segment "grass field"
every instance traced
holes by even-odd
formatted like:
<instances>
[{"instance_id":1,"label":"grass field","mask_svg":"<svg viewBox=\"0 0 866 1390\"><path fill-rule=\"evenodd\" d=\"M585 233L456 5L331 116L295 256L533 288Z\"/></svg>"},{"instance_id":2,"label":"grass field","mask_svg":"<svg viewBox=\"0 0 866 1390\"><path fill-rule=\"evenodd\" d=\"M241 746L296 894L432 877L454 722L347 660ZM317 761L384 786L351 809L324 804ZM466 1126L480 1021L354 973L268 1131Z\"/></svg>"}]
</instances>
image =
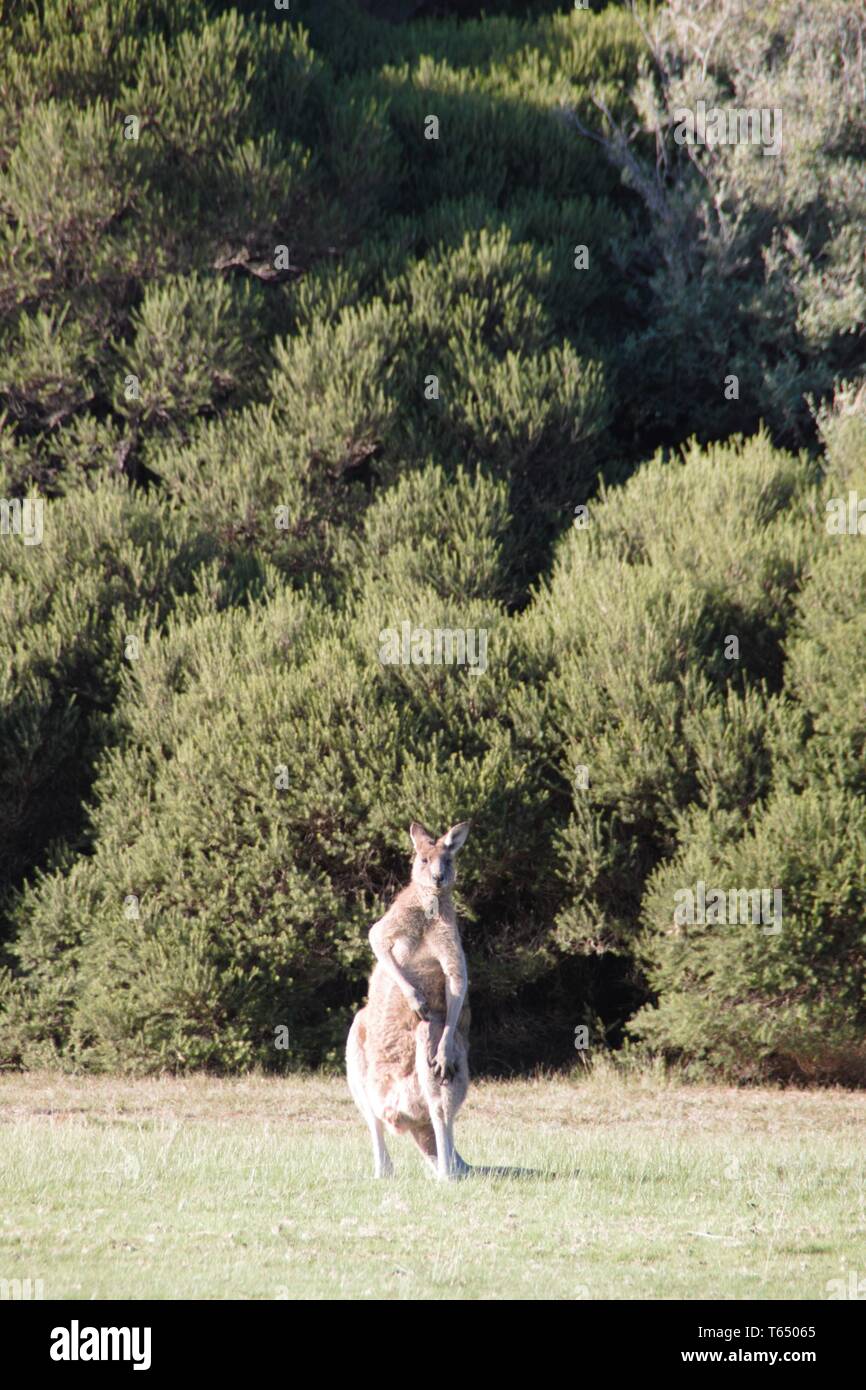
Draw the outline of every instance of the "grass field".
<instances>
[{"instance_id":1,"label":"grass field","mask_svg":"<svg viewBox=\"0 0 866 1390\"><path fill-rule=\"evenodd\" d=\"M397 1174L389 1181L373 1181L367 1135L341 1080L328 1078L133 1080L10 1074L0 1079L0 1279L42 1279L45 1298L522 1298L828 1298L828 1281L866 1273L866 1154L863 1142L866 1095L839 1091L745 1090L683 1086L653 1074L624 1078L605 1070L588 1076L474 1085L457 1126L458 1147L470 1163L535 1168L532 1177L479 1177L442 1185L427 1177L410 1141L390 1141Z\"/></svg>"}]
</instances>

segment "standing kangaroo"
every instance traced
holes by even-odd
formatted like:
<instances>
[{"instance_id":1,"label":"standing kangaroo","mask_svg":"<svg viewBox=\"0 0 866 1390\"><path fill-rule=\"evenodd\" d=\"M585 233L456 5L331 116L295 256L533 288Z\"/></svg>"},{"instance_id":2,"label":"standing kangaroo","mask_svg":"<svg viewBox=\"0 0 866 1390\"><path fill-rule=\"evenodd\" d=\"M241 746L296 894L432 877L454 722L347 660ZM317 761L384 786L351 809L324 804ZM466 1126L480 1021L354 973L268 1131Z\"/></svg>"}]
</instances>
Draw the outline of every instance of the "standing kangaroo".
<instances>
[{"instance_id":1,"label":"standing kangaroo","mask_svg":"<svg viewBox=\"0 0 866 1390\"><path fill-rule=\"evenodd\" d=\"M410 883L400 892L386 914L372 927L369 937L377 961L370 980L368 1003L354 1018L347 1044L347 1076L350 1090L369 1127L373 1141L375 1177L387 1177L394 1171L385 1143L384 1126L393 1133L410 1133L439 1180L459 1177L471 1170L454 1148L453 1121L468 1092L468 1008L464 1004L467 987L466 965L451 892L456 876L454 857L468 836L469 822L457 824L438 840L416 821L409 831L415 850Z\"/></svg>"}]
</instances>

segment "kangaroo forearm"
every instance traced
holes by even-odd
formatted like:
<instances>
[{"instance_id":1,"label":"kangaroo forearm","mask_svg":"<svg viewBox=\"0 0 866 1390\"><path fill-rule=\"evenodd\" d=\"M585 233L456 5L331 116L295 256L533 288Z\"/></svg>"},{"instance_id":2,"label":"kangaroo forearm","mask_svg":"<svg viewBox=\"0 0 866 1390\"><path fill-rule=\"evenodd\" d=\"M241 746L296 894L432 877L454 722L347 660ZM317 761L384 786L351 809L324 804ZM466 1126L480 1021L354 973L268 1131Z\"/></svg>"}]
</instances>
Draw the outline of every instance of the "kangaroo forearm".
<instances>
[{"instance_id":1,"label":"kangaroo forearm","mask_svg":"<svg viewBox=\"0 0 866 1390\"><path fill-rule=\"evenodd\" d=\"M405 996L413 992L414 987L411 981L394 959L390 948L379 946L373 946L374 953L379 963Z\"/></svg>"},{"instance_id":2,"label":"kangaroo forearm","mask_svg":"<svg viewBox=\"0 0 866 1390\"><path fill-rule=\"evenodd\" d=\"M461 1014L467 991L467 981L464 973L463 975L446 977L446 1014L445 1031L450 1034L455 1028Z\"/></svg>"}]
</instances>

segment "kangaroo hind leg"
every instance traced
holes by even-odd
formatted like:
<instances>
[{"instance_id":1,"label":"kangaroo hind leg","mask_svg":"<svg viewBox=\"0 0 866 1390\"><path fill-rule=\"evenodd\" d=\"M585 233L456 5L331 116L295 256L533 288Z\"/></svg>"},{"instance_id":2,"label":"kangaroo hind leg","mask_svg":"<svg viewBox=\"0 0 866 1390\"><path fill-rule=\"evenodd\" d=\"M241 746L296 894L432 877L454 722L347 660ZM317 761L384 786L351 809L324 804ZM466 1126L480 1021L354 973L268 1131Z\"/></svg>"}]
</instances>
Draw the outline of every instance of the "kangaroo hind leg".
<instances>
[{"instance_id":1,"label":"kangaroo hind leg","mask_svg":"<svg viewBox=\"0 0 866 1390\"><path fill-rule=\"evenodd\" d=\"M393 1165L385 1143L385 1135L383 1123L375 1113L366 1091L366 1060L364 1052L365 1032L362 1009L356 1016L349 1034L347 1045L347 1079L353 1099L369 1127L373 1147L374 1173L375 1178L390 1177L393 1172Z\"/></svg>"}]
</instances>

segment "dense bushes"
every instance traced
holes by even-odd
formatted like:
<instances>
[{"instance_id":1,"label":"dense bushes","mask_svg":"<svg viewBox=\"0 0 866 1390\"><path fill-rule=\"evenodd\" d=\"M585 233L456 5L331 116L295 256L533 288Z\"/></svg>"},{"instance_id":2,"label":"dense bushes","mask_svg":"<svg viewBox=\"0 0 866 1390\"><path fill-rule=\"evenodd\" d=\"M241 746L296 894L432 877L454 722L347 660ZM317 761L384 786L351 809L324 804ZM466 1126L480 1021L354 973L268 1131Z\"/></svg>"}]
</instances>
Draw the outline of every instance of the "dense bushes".
<instances>
[{"instance_id":1,"label":"dense bushes","mask_svg":"<svg viewBox=\"0 0 866 1390\"><path fill-rule=\"evenodd\" d=\"M731 1078L863 1079L864 651L864 539L828 528L828 502L866 493L862 258L852 254L865 206L857 170L866 144L855 64L822 62L830 37L844 59L863 36L856 6L837 0L817 13L787 2L722 34L705 67L680 0L662 8L646 35L623 8L516 17L383 23L348 2L281 12L184 1L79 4L7 5L10 39L0 63L9 132L0 137L0 616L0 905L6 954L0 978L0 1063L140 1069L309 1065L337 1058L370 965L366 931L407 871L407 823L474 819L459 883L472 986L474 1065L498 1070L569 1061L578 1023L599 1047L625 1039ZM698 100L785 107L785 143L778 159L742 146L688 149L673 141L676 108ZM698 881L723 891L780 891L782 923L682 921L677 904ZM44 504L41 545L15 534L14 506L27 496ZM463 663L423 657L436 632L468 647Z\"/></svg>"},{"instance_id":2,"label":"dense bushes","mask_svg":"<svg viewBox=\"0 0 866 1390\"><path fill-rule=\"evenodd\" d=\"M773 450L765 437L648 466L592 506L588 524L565 535L551 580L521 615L509 620L499 597L509 583L500 538L508 529L505 486L477 472L447 479L433 466L381 493L356 540L344 534L331 562L345 600L337 610L318 593L292 596L273 567L264 566L252 609L228 603L210 569L162 628L150 627L137 660L126 661L112 721L120 748L103 756L94 794L91 859L62 863L17 900L19 982L7 982L6 1045L31 1061L53 1054L58 1038L78 1062L116 1066L298 1064L337 1052L349 1002L369 968L364 931L404 872L405 807L417 805L436 824L456 809L477 819L463 885L481 1056L488 1064L517 1065L524 1054L563 1056L576 1021L606 1026L601 951L640 962L661 1002L636 1021L651 1043L747 1077L767 1072L853 1076L859 1063L863 716L853 668L862 639L863 575L846 567L840 589L840 539L825 534L814 464ZM673 931L675 893L700 879L726 888L782 887L785 919L778 937L750 924ZM402 625L486 631L486 668L382 664L382 632ZM533 981L547 993L543 1020L532 1019ZM292 1051L274 1051L278 1025L290 1027ZM836 662L821 661L812 644L832 643ZM732 635L741 643L738 657L724 656ZM806 1045L817 1025L821 1048Z\"/></svg>"},{"instance_id":3,"label":"dense bushes","mask_svg":"<svg viewBox=\"0 0 866 1390\"><path fill-rule=\"evenodd\" d=\"M125 660L150 627L162 622L213 549L207 541L193 534L181 514L169 519L169 508L134 496L122 480L106 480L95 490L84 488L45 507L42 544L25 546L16 536L2 536L0 590L4 648L0 729L3 750L0 837L4 885L16 884L59 839L84 844L84 808L97 756L111 739L112 713Z\"/></svg>"},{"instance_id":4,"label":"dense bushes","mask_svg":"<svg viewBox=\"0 0 866 1390\"><path fill-rule=\"evenodd\" d=\"M633 302L642 305L641 320L624 344L624 364L637 380L637 427L669 444L696 430L705 438L753 428L764 419L785 442L801 442L811 432L806 395L828 392L836 376L862 369L866 312L866 267L856 249L866 210L862 165L866 152L866 86L862 58L866 19L861 6L838 0L812 7L788 0L776 5L743 7L739 0L672 0L656 11L647 34L648 61L626 118L597 97L603 117L587 124L577 104L565 104L564 119L600 140L608 158L647 209L649 240L643 232L623 242L621 265ZM706 139L684 136L684 111L695 115L702 101L708 120ZM727 141L735 113L757 112L761 126L749 125L750 138ZM713 134L712 112L723 113L720 135ZM672 380L680 387L676 402L669 397Z\"/></svg>"},{"instance_id":5,"label":"dense bushes","mask_svg":"<svg viewBox=\"0 0 866 1390\"><path fill-rule=\"evenodd\" d=\"M866 634L866 560L857 535L827 534L825 507L814 498L813 556L787 631L784 698L766 701L763 739L768 763L763 796L726 806L714 777L703 805L691 807L678 824L676 852L650 881L643 912L647 933L642 950L659 1006L637 1016L638 1035L738 1077L752 1077L768 1071L789 1076L863 1081L866 1071L864 1036L864 868L866 864L866 806L863 771L866 719L860 675ZM779 890L780 930L729 920L723 926L672 922L672 892L700 880L726 889L762 887ZM841 471L847 483L866 492L866 417L847 417L859 437L859 468L850 472L831 445L827 491L836 489Z\"/></svg>"}]
</instances>

